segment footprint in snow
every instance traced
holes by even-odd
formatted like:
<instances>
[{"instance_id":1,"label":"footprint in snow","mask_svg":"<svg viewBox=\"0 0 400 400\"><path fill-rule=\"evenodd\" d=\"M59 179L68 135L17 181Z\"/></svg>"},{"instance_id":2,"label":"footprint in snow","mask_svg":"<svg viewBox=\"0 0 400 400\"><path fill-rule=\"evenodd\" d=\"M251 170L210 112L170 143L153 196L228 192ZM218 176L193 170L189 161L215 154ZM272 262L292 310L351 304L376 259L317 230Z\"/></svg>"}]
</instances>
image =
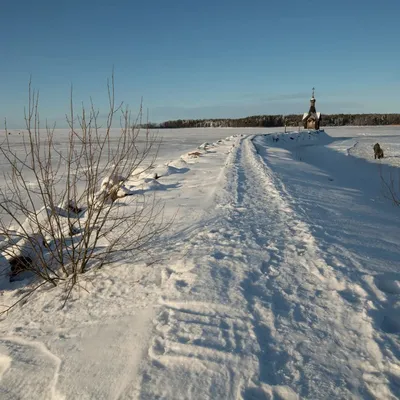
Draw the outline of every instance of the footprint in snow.
<instances>
[{"instance_id":1,"label":"footprint in snow","mask_svg":"<svg viewBox=\"0 0 400 400\"><path fill-rule=\"evenodd\" d=\"M398 314L396 315L384 315L383 318L381 325L381 329L385 332L391 334L399 334L400 332L400 318Z\"/></svg>"},{"instance_id":2,"label":"footprint in snow","mask_svg":"<svg viewBox=\"0 0 400 400\"><path fill-rule=\"evenodd\" d=\"M353 291L349 289L344 289L346 290L338 291L338 293L343 299L352 304L356 305L361 303L361 300L359 296Z\"/></svg>"},{"instance_id":3,"label":"footprint in snow","mask_svg":"<svg viewBox=\"0 0 400 400\"><path fill-rule=\"evenodd\" d=\"M225 258L227 256L221 252L218 251L214 253L213 256L216 260L220 260Z\"/></svg>"},{"instance_id":4,"label":"footprint in snow","mask_svg":"<svg viewBox=\"0 0 400 400\"><path fill-rule=\"evenodd\" d=\"M400 294L400 275L398 274L383 274L375 277L374 280L376 287L383 292L387 294L397 295Z\"/></svg>"}]
</instances>

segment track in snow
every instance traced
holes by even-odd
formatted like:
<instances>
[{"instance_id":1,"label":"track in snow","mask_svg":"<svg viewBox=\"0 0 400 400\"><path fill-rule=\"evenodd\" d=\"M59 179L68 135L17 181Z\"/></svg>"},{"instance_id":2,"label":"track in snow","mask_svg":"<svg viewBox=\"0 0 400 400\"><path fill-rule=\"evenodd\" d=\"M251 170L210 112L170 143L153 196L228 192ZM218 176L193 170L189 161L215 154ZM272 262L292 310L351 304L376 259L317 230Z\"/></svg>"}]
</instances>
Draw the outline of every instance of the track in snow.
<instances>
[{"instance_id":1,"label":"track in snow","mask_svg":"<svg viewBox=\"0 0 400 400\"><path fill-rule=\"evenodd\" d=\"M294 398L298 395L307 398L372 398L379 395L391 396L380 351L373 337L373 328L362 307L357 308L345 300L339 292L354 290L352 284L325 261L306 219L293 210L293 201L285 187L257 152L250 136L238 142L228 161L224 189L217 195L219 207L209 222L202 225L186 239L186 268L173 262L168 266L164 284L169 288L168 294L161 304L148 362L144 367L140 398L205 398L234 399Z\"/></svg>"}]
</instances>

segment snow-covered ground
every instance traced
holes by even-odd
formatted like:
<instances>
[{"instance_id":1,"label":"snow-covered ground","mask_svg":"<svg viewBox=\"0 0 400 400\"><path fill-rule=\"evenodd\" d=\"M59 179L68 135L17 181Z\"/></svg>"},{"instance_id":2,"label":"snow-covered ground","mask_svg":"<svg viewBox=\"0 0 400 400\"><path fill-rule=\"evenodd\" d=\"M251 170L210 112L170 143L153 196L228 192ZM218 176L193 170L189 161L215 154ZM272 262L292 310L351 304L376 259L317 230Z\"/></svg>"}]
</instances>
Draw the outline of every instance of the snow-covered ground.
<instances>
[{"instance_id":1,"label":"snow-covered ground","mask_svg":"<svg viewBox=\"0 0 400 400\"><path fill-rule=\"evenodd\" d=\"M144 188L155 193L165 204L168 216L177 213L172 228L153 244L149 258L129 253L125 259L99 271L87 273L65 308L61 308L62 288L44 288L0 320L0 399L245 399L394 399L400 397L400 211L384 196L382 178L397 177L400 165L400 127L372 128L329 128L319 133L281 133L275 129L193 129L160 131L163 141L155 170L162 178ZM6 282L7 277L2 277L0 305L10 305L29 289L30 281ZM378 141L386 153L383 160L374 160L372 147ZM21 138L18 132L11 132L17 146ZM201 153L199 157L187 155L194 150ZM139 182L131 180L133 190Z\"/></svg>"}]
</instances>

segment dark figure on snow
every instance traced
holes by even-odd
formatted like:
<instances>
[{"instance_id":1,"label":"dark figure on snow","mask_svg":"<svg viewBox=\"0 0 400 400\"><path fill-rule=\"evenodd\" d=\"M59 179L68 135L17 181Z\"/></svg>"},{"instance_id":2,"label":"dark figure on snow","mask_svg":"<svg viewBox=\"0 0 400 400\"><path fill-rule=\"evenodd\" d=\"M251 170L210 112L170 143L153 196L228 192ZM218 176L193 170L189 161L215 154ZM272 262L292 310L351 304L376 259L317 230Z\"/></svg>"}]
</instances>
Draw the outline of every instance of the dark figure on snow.
<instances>
[{"instance_id":1,"label":"dark figure on snow","mask_svg":"<svg viewBox=\"0 0 400 400\"><path fill-rule=\"evenodd\" d=\"M384 157L384 153L382 149L379 144L380 143L376 143L373 148L374 150L374 156L375 160L376 158L380 159Z\"/></svg>"}]
</instances>

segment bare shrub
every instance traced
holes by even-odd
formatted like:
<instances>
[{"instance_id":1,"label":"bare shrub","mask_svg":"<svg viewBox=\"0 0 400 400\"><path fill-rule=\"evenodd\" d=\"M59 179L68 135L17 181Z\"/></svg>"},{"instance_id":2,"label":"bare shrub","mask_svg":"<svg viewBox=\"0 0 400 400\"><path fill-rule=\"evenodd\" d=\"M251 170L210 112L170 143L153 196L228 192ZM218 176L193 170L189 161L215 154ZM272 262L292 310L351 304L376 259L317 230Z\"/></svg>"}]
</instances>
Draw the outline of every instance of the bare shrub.
<instances>
[{"instance_id":1,"label":"bare shrub","mask_svg":"<svg viewBox=\"0 0 400 400\"><path fill-rule=\"evenodd\" d=\"M379 167L382 186L384 198L391 200L395 206L400 206L400 176L398 172L394 172L393 169L389 169L389 172L384 173L382 166L381 164Z\"/></svg>"},{"instance_id":2,"label":"bare shrub","mask_svg":"<svg viewBox=\"0 0 400 400\"><path fill-rule=\"evenodd\" d=\"M71 92L70 110L66 118L69 128L68 139L60 143L54 127L47 124L41 129L39 110L39 94L29 86L29 103L25 112L26 130L23 134L22 148L14 145L13 137L7 129L0 151L7 164L3 184L0 188L0 236L3 240L1 245L3 254L12 268L11 277L23 270L30 271L40 278L39 284L50 283L55 286L65 283L69 295L80 275L92 268L99 268L112 261L116 252L133 252L142 249L148 242L167 228L168 224L163 219L163 208L152 196L135 194L127 185L130 176L140 167L142 171L152 168L157 155L158 143L157 137L148 130L142 128L142 106L137 117L133 121L130 110L122 104L115 105L114 76L108 86L109 108L104 126L100 126L101 118L92 101L89 107L82 106L78 114L75 113ZM119 135L111 135L111 128L118 114L120 129ZM125 196L124 201L116 201Z\"/></svg>"}]
</instances>

